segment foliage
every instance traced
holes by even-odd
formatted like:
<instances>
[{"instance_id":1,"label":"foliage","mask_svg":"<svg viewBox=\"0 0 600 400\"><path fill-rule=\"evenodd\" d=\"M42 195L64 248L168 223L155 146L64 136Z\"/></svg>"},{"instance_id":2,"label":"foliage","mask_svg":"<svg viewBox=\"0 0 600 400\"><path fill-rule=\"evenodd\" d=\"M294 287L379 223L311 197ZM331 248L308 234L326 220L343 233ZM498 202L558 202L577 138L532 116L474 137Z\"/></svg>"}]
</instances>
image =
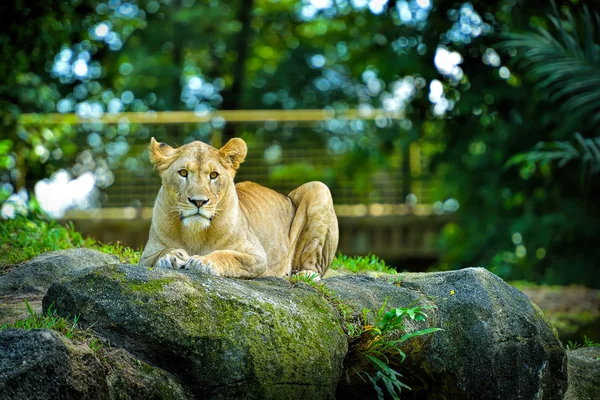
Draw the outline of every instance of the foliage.
<instances>
[{"instance_id":1,"label":"foliage","mask_svg":"<svg viewBox=\"0 0 600 400\"><path fill-rule=\"evenodd\" d=\"M600 173L600 137L592 138L583 138L579 133L575 133L575 139L581 149L581 151L569 141L540 142L529 152L517 154L512 157L507 161L506 166L507 167L529 163L538 163L543 164L552 161L558 161L558 167L560 168L566 165L570 161L576 159L581 159L584 175L592 175ZM589 168L585 167L589 163Z\"/></svg>"},{"instance_id":2,"label":"foliage","mask_svg":"<svg viewBox=\"0 0 600 400\"><path fill-rule=\"evenodd\" d=\"M358 272L371 271L379 272L389 274L397 274L396 270L386 264L384 260L373 254L369 254L366 256L354 256L352 257L344 255L340 253L332 262L331 268L335 270L341 269L350 271L356 273Z\"/></svg>"},{"instance_id":3,"label":"foliage","mask_svg":"<svg viewBox=\"0 0 600 400\"><path fill-rule=\"evenodd\" d=\"M86 238L74 228L72 221L64 226L53 220L46 220L39 218L30 219L18 215L15 219L0 220L0 250L5 255L0 262L0 268L26 261L44 252L64 249L85 247L94 249L118 256L124 263L138 264L140 252L123 246L118 243L110 245L100 243L90 238Z\"/></svg>"},{"instance_id":4,"label":"foliage","mask_svg":"<svg viewBox=\"0 0 600 400\"><path fill-rule=\"evenodd\" d=\"M550 284L564 284L576 282L597 286L600 281L596 265L600 259L593 245L600 232L600 214L597 206L600 190L599 181L588 174L596 160L593 119L596 115L598 103L590 93L596 93L594 82L599 70L596 56L600 38L588 20L588 13L584 7L580 18L575 18L564 5L547 18L531 16L529 20L536 32L513 26L509 35L503 35L495 46L508 54L516 68L501 67L506 81L515 90L494 91L490 88L484 96L494 96L493 107L496 113L493 125L477 132L468 117L459 134L453 127L455 121L448 121L447 130L453 151L439 156L437 161L449 170L448 181L456 185L460 194L456 196L461 206L458 222L445 226L440 244L444 250L441 268L454 268L466 265L484 265L505 279L521 279ZM575 103L581 107L582 114L565 110L562 105ZM566 161L577 154L581 155L584 167ZM543 161L555 157L563 161L558 165ZM580 135L575 144L569 143L575 131Z\"/></svg>"},{"instance_id":5,"label":"foliage","mask_svg":"<svg viewBox=\"0 0 600 400\"><path fill-rule=\"evenodd\" d=\"M569 340L566 346L565 346L567 350L574 350L578 348L585 347L599 347L600 343L595 342L591 339L584 335L584 342L583 344L579 344L579 343L575 341L575 342Z\"/></svg>"},{"instance_id":6,"label":"foliage","mask_svg":"<svg viewBox=\"0 0 600 400\"><path fill-rule=\"evenodd\" d=\"M521 53L515 58L518 66L526 72L526 76L536 83L535 88L547 97L549 101L558 105L565 116L572 119L579 119L593 127L600 124L600 94L597 89L600 85L600 13L591 14L587 6L583 4L583 33L577 30L579 24L568 8L564 8L566 20L562 20L555 3L551 0L554 13L547 17L557 32L557 36L542 27L537 27L538 33L509 33L498 47L502 49L515 49Z\"/></svg>"},{"instance_id":7,"label":"foliage","mask_svg":"<svg viewBox=\"0 0 600 400\"><path fill-rule=\"evenodd\" d=\"M80 233L75 230L72 224L63 226L55 221L31 220L21 216L16 217L16 218L2 221L0 225L0 248L4 255L1 264L12 264L19 263L32 258L44 252L77 247L88 247L93 246L95 242L91 239L84 238Z\"/></svg>"},{"instance_id":8,"label":"foliage","mask_svg":"<svg viewBox=\"0 0 600 400\"><path fill-rule=\"evenodd\" d=\"M385 399L384 392L377 382L381 381L389 394L393 399L398 399L402 389L410 389L410 387L400 381L402 375L390 366L390 361L388 357L395 353L401 357L401 363L406 359L406 355L402 350L400 345L410 339L440 331L440 328L428 328L409 333L403 333L399 339L391 340L387 338L406 331L404 320L407 317L415 321L424 321L427 317L422 307L393 308L385 312L387 298L374 316L374 321L372 325L368 324L367 316L373 312L368 309L363 309L363 326L350 341L350 357L362 357L367 360L376 371L375 376L371 376L364 371L356 370L358 376L366 375L373 384L375 390L380 400Z\"/></svg>"},{"instance_id":9,"label":"foliage","mask_svg":"<svg viewBox=\"0 0 600 400\"><path fill-rule=\"evenodd\" d=\"M356 321L353 316L354 312L352 307L338 297L336 293L323 282L314 280L312 276L298 274L290 277L290 282L294 285L302 282L307 284L319 292L339 313L342 318L343 324L348 337L350 349L347 358L360 362L365 359L377 370L373 377L360 370L354 370L364 381L363 374L371 381L379 399L383 400L385 396L383 391L377 383L381 381L392 398L397 399L402 389L411 389L397 378L403 376L391 367L389 357L395 353L401 357L401 362L405 361L406 355L399 346L410 339L442 330L438 328L428 328L409 333L405 333L404 319L407 317L414 321L424 321L427 317L423 307L392 308L386 312L387 298L376 313L366 308L362 309L362 322ZM374 324L369 324L368 319L373 313ZM402 333L399 339L388 339Z\"/></svg>"},{"instance_id":10,"label":"foliage","mask_svg":"<svg viewBox=\"0 0 600 400\"><path fill-rule=\"evenodd\" d=\"M101 191L121 176L146 176L150 173L142 145L151 135L183 142L240 135L263 148L321 148L326 161L320 165L286 162L284 156L265 163L274 181L293 182L310 177L326 180L333 188L345 181L354 197L366 202L398 202L414 191L421 201L458 200L457 222L447 225L440 239L440 270L482 264L504 277L553 283L600 282L595 240L599 235L598 180L582 180L575 162L561 168L526 157L505 167L508 160L545 142L536 152L558 151L577 131L586 142L597 136L591 127L598 111L598 24L596 15L574 1L570 6L517 0L512 2L398 1L381 2L243 1L113 1L97 0L59 1L7 0L0 5L0 14L13 23L2 25L0 36L2 58L13 62L0 66L0 119L4 134L0 143L0 202L23 187L32 192L36 182L64 168L74 177L90 173ZM18 125L21 113L73 112L86 117L125 111L243 109L313 109L342 110L386 108L403 116L395 121L381 116L374 121L333 119L312 124L266 122L238 127L218 120L207 123L148 127L135 124ZM400 177L399 196L385 197L390 188L376 184L375 176ZM421 148L419 159L410 153L413 148ZM512 32L498 42L496 33Z\"/></svg>"}]
</instances>

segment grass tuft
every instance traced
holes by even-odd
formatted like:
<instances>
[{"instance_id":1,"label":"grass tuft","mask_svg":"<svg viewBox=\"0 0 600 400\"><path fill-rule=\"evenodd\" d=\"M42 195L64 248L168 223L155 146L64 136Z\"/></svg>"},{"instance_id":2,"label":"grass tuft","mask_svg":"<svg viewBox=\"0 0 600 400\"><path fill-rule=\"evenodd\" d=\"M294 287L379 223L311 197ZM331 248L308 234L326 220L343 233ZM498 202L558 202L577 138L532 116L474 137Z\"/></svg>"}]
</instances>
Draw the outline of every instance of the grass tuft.
<instances>
[{"instance_id":1,"label":"grass tuft","mask_svg":"<svg viewBox=\"0 0 600 400\"><path fill-rule=\"evenodd\" d=\"M25 304L30 315L25 319L17 321L13 323L7 323L0 326L0 331L12 328L28 330L39 329L44 329L53 330L62 334L69 339L87 343L94 352L100 350L103 346L99 339L93 335L89 329L84 330L79 325L79 315L75 315L71 320L70 316L64 317L59 316L56 310L53 309L54 302L49 306L47 312L39 315L35 313L25 298Z\"/></svg>"},{"instance_id":2,"label":"grass tuft","mask_svg":"<svg viewBox=\"0 0 600 400\"><path fill-rule=\"evenodd\" d=\"M344 270L356 273L366 271L372 271L390 274L397 274L396 270L386 264L384 260L373 254L369 254L366 256L356 256L350 257L339 253L338 256L334 259L330 268L336 270Z\"/></svg>"},{"instance_id":3,"label":"grass tuft","mask_svg":"<svg viewBox=\"0 0 600 400\"><path fill-rule=\"evenodd\" d=\"M567 350L573 350L584 347L600 347L600 343L596 342L585 335L584 336L584 342L585 343L581 344L576 341L574 342L569 340L566 346L565 346Z\"/></svg>"}]
</instances>

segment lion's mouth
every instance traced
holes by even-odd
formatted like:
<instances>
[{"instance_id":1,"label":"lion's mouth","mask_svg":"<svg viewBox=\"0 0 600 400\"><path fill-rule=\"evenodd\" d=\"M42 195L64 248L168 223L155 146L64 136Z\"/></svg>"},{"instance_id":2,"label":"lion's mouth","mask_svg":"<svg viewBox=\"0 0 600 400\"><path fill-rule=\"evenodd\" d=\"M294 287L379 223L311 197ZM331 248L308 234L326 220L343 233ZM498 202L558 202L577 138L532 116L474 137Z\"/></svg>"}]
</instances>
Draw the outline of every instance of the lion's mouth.
<instances>
[{"instance_id":1,"label":"lion's mouth","mask_svg":"<svg viewBox=\"0 0 600 400\"><path fill-rule=\"evenodd\" d=\"M192 220L197 219L206 219L210 221L212 221L213 217L204 213L200 212L200 210L199 210L194 213L188 214L187 215L182 212L180 212L179 217L182 222L184 219L188 219Z\"/></svg>"}]
</instances>

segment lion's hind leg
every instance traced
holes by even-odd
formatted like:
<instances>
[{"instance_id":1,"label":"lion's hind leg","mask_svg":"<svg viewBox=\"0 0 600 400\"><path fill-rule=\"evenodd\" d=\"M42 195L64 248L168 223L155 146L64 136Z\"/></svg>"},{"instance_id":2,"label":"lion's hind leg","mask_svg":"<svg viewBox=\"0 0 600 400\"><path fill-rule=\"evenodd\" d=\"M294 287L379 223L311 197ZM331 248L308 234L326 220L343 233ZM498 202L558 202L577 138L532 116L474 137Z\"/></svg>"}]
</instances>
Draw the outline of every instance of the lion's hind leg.
<instances>
[{"instance_id":1,"label":"lion's hind leg","mask_svg":"<svg viewBox=\"0 0 600 400\"><path fill-rule=\"evenodd\" d=\"M332 263L337 248L339 236L338 224L330 191L326 185L320 182L309 182L297 188L288 195L297 210L291 226L290 237L294 247L294 254L292 260L292 273L301 273L309 275L313 273L323 276Z\"/></svg>"}]
</instances>

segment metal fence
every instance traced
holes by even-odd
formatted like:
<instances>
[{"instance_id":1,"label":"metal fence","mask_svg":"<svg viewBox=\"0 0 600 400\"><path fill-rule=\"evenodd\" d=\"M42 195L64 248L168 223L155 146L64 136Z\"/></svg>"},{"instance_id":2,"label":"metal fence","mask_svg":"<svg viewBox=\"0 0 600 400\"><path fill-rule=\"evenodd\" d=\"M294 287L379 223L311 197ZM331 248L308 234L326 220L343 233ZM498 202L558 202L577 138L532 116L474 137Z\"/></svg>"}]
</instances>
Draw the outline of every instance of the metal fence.
<instances>
[{"instance_id":1,"label":"metal fence","mask_svg":"<svg viewBox=\"0 0 600 400\"><path fill-rule=\"evenodd\" d=\"M127 151L112 167L114 182L103 190L102 206L104 210L90 214L74 212L69 215L83 230L103 240L118 240L134 246L142 245L147 235L150 211L160 185L160 179L150 166L147 154L148 143L151 136L170 144L182 144L198 139L220 147L226 135L244 137L248 145L248 155L236 178L238 182L250 180L286 194L302 183L312 180L322 180L330 187L340 222L340 250L348 254L365 254L373 251L392 259L435 257L435 237L450 217L433 214L432 204L439 199L443 184L430 173L430 156L421 150L424 143L415 141L405 148L388 150L383 162L373 162L368 153L358 158L354 152L335 151L328 141L331 137L344 138L339 132L331 134L323 126L333 119L344 122L359 120L374 124L379 117L391 120L404 118L401 114L377 110L305 110L285 111L257 110L253 111L225 111L210 113L178 112L105 114L96 119L86 119L73 114L24 114L19 121L24 126L74 125L79 132L75 140L82 147L89 146L89 135L93 132L109 133L113 141L117 131L126 130ZM405 204L407 194L412 195L417 204ZM225 125L235 128L226 132ZM125 222L136 219L136 225Z\"/></svg>"}]
</instances>

